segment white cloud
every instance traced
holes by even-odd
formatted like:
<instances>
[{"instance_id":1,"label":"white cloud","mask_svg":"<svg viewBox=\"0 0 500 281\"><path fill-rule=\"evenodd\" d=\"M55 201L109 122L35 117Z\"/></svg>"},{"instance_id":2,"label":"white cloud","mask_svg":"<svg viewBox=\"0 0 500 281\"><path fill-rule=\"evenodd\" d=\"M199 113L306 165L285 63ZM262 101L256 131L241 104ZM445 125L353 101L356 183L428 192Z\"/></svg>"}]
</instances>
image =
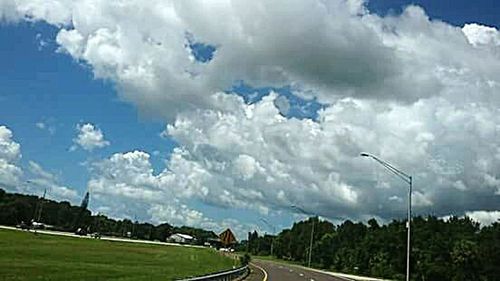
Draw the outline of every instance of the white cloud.
<instances>
[{"instance_id":1,"label":"white cloud","mask_svg":"<svg viewBox=\"0 0 500 281\"><path fill-rule=\"evenodd\" d=\"M471 212L466 212L466 215L476 221L481 223L482 226L485 226L490 225L495 222L500 222L500 211L469 211Z\"/></svg>"},{"instance_id":2,"label":"white cloud","mask_svg":"<svg viewBox=\"0 0 500 281\"><path fill-rule=\"evenodd\" d=\"M77 128L78 134L76 138L72 141L76 144L72 148L72 150L76 149L76 145L78 145L85 150L91 151L97 148L102 148L106 146L110 145L110 142L104 139L104 135L100 129L89 123L87 123L82 125L78 124L76 128Z\"/></svg>"},{"instance_id":3,"label":"white cloud","mask_svg":"<svg viewBox=\"0 0 500 281\"><path fill-rule=\"evenodd\" d=\"M64 186L60 184L60 180L57 176L50 172L46 170L38 163L33 161L28 161L28 170L30 173L30 178L27 183L20 186L20 191L33 194L41 195L43 190L47 191L46 197L50 199L61 201L68 201L74 204L78 204L79 196L78 192L75 189Z\"/></svg>"},{"instance_id":4,"label":"white cloud","mask_svg":"<svg viewBox=\"0 0 500 281\"><path fill-rule=\"evenodd\" d=\"M161 223L166 222L177 225L184 225L207 228L219 232L228 226L227 220L219 222L207 217L200 211L188 206L188 198L182 195L179 188L172 185L175 176L167 170L158 174L154 174L148 153L141 151L134 151L125 153L116 153L107 159L94 163L92 169L92 179L87 183L92 195L92 209L105 212L110 216L120 218L126 217L152 221L154 223ZM240 235L249 230L245 225L239 225L238 230Z\"/></svg>"},{"instance_id":5,"label":"white cloud","mask_svg":"<svg viewBox=\"0 0 500 281\"><path fill-rule=\"evenodd\" d=\"M498 202L499 168L496 154L500 147L497 136L499 119L493 104L457 105L443 98L426 99L411 105L387 104L344 98L322 111L318 122L283 118L274 103L275 94L268 96L258 103L246 105L237 97L220 93L213 97L224 110L201 110L180 115L174 124L169 125L165 133L173 137L183 147L174 151L168 167L173 174L175 183L188 196L194 196L210 204L226 207L244 207L258 209L262 206L271 206L276 209L286 209L291 205L301 205L328 217L359 217L372 214L384 218L405 214L407 186L382 168L358 155L362 151L370 151L398 165L414 176L414 207L419 214L431 210L435 213L463 212L467 210L485 207L495 208Z\"/></svg>"},{"instance_id":6,"label":"white cloud","mask_svg":"<svg viewBox=\"0 0 500 281\"><path fill-rule=\"evenodd\" d=\"M38 177L51 181L56 181L57 179L57 177L51 173L45 170L37 163L33 161L29 161L28 168L30 172Z\"/></svg>"},{"instance_id":7,"label":"white cloud","mask_svg":"<svg viewBox=\"0 0 500 281\"><path fill-rule=\"evenodd\" d=\"M43 189L47 189L47 197L56 200L68 200L74 203L77 198L77 192L73 189L59 185L57 177L51 173L43 169L41 165L33 161L28 161L28 170L31 176L28 182L24 181L25 171L20 167L18 162L21 157L21 148L19 144L13 140L13 135L11 130L4 126L0 126L0 187L10 191L27 193L41 195Z\"/></svg>"},{"instance_id":8,"label":"white cloud","mask_svg":"<svg viewBox=\"0 0 500 281\"><path fill-rule=\"evenodd\" d=\"M35 125L37 128L42 129L42 130L46 128L46 127L45 123L41 122L37 122Z\"/></svg>"},{"instance_id":9,"label":"white cloud","mask_svg":"<svg viewBox=\"0 0 500 281\"><path fill-rule=\"evenodd\" d=\"M5 0L0 2L0 23L5 22L14 22L20 19L22 15L21 14L17 9L16 1L14 0Z\"/></svg>"},{"instance_id":10,"label":"white cloud","mask_svg":"<svg viewBox=\"0 0 500 281\"><path fill-rule=\"evenodd\" d=\"M381 98L414 101L418 98L439 95L445 84L438 69L468 69L479 73L486 78L497 77L500 68L491 62L492 54L470 47L461 30L440 22L431 22L420 8L411 6L400 16L382 18L368 12L363 1L274 1L268 10L260 8L268 2L228 1L224 2L200 1L179 2L171 1L130 1L126 3L97 0L63 1L43 1L31 0L16 4L16 12L55 24L65 24L56 38L61 50L91 66L97 78L110 79L118 84L122 98L137 104L144 114L162 115L172 120L176 113L187 108L215 108L205 93L229 89L234 82L242 80L254 86L273 86L292 85L306 95L315 95L322 102L329 103L341 97ZM195 61L186 49L187 39L186 33L192 34L192 38L218 47L211 63L202 64ZM225 18L224 25L219 20L220 16Z\"/></svg>"},{"instance_id":11,"label":"white cloud","mask_svg":"<svg viewBox=\"0 0 500 281\"><path fill-rule=\"evenodd\" d=\"M164 117L170 124L164 134L173 138L181 146L174 150L166 170L154 176L147 156L137 152L114 155L95 170L99 173L88 183L104 198L120 198L106 201L115 210L129 210L137 204L159 217L158 212L174 218L179 214L203 221L196 213L180 207L187 198L195 198L216 206L282 210L291 204L300 204L324 216L357 218L374 215L384 218L404 215L406 186L381 168L357 155L362 151L373 152L414 175L416 212L445 214L497 208L500 189L499 159L500 55L498 48L498 30L472 23L461 28L430 19L420 7L410 6L400 15L380 16L370 13L361 1L265 1L147 1L124 2L97 0L62 1L31 1L12 1L0 8L11 18L17 14L59 25L65 24L56 37L61 51L90 66L97 78L108 79L116 84L120 97L136 105L142 113ZM243 81L253 86L291 86L297 95L316 98L325 105L317 121L289 119L282 116L277 107L286 111L287 103L273 94L250 106L233 95L213 93L229 89L235 81ZM196 40L216 46L214 58L210 62L201 64L193 60L186 45L186 32ZM91 138L75 138L76 143L89 150L109 145L98 129L87 123ZM177 206L173 209L152 207L162 200ZM128 173L109 175L114 169Z\"/></svg>"},{"instance_id":12,"label":"white cloud","mask_svg":"<svg viewBox=\"0 0 500 281\"><path fill-rule=\"evenodd\" d=\"M0 159L4 159L8 162L15 162L19 160L21 156L20 144L16 142L12 139L13 137L12 131L7 127L2 125L0 128Z\"/></svg>"},{"instance_id":13,"label":"white cloud","mask_svg":"<svg viewBox=\"0 0 500 281\"><path fill-rule=\"evenodd\" d=\"M492 27L485 26L473 23L474 24L466 24L462 29L468 40L472 45L477 46L485 45L496 46L500 46L500 32L496 28Z\"/></svg>"},{"instance_id":14,"label":"white cloud","mask_svg":"<svg viewBox=\"0 0 500 281\"><path fill-rule=\"evenodd\" d=\"M15 189L19 184L21 180L23 173L21 169L18 165L18 161L21 157L21 152L19 143L15 142L13 139L13 135L11 130L5 126L1 125L0 128L0 188L4 188L10 190Z\"/></svg>"},{"instance_id":15,"label":"white cloud","mask_svg":"<svg viewBox=\"0 0 500 281\"><path fill-rule=\"evenodd\" d=\"M45 131L47 131L50 135L54 135L56 131L56 129L55 125L51 124L53 123L53 119L50 119L46 121L40 121L35 123L35 126L39 129Z\"/></svg>"},{"instance_id":16,"label":"white cloud","mask_svg":"<svg viewBox=\"0 0 500 281\"><path fill-rule=\"evenodd\" d=\"M71 9L73 1L71 0L34 0L30 1L14 0L6 0L2 10L9 12L9 17L6 19L15 20L19 20L22 18L26 20L43 20L55 25L62 25L70 23L71 19Z\"/></svg>"}]
</instances>

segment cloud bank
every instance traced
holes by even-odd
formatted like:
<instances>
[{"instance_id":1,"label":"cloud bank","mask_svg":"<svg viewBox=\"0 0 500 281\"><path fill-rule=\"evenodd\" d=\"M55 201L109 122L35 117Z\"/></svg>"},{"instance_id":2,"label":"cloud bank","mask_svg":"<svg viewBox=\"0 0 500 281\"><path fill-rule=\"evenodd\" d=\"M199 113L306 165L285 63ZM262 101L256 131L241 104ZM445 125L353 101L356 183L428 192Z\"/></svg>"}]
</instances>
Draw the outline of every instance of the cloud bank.
<instances>
[{"instance_id":1,"label":"cloud bank","mask_svg":"<svg viewBox=\"0 0 500 281\"><path fill-rule=\"evenodd\" d=\"M100 197L102 208L121 210L137 205L148 212L148 217L204 221L204 215L190 208L188 202L193 198L215 206L248 208L263 213L284 210L294 203L325 217L360 219L375 216L385 219L404 215L406 186L374 164L358 156L361 151L373 152L415 176L414 202L417 213L446 214L497 210L500 197L500 119L500 61L499 30L471 23L461 27L430 19L420 7L408 6L402 14L382 17L370 12L363 1L222 1L115 1L93 0L65 1L13 1L0 6L3 20L42 20L61 28L56 38L60 51L89 66L96 77L114 82L121 98L135 105L143 114L163 118L168 124L163 135L172 138L179 144L161 174L153 174L148 153L138 151L116 154L96 165L89 185ZM324 106L316 120L285 118L276 105L289 111L279 94L271 93L259 101L250 103L230 92L232 85L242 81L253 87L289 87L295 96L315 99ZM200 62L193 54L193 41L214 46L215 51L211 60ZM76 142L87 150L107 145L101 134L97 145L86 146L77 138Z\"/></svg>"}]
</instances>

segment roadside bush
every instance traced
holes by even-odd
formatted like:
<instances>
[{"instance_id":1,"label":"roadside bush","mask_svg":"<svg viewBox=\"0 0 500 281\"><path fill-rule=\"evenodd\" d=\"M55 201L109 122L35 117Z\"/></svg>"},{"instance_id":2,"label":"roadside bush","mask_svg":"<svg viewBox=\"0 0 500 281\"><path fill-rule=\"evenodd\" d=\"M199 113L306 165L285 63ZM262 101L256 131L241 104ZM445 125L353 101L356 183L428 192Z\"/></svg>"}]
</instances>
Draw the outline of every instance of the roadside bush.
<instances>
[{"instance_id":1,"label":"roadside bush","mask_svg":"<svg viewBox=\"0 0 500 281\"><path fill-rule=\"evenodd\" d=\"M242 256L240 256L240 262L243 266L248 265L248 264L251 260L251 256L247 253L246 253Z\"/></svg>"}]
</instances>

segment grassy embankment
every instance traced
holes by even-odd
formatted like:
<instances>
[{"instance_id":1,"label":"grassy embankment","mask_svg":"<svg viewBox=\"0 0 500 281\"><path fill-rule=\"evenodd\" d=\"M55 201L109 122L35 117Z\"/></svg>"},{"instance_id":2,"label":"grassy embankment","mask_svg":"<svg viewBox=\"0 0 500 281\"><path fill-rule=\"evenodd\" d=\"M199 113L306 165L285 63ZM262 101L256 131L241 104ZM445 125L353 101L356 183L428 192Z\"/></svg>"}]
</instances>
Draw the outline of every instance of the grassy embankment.
<instances>
[{"instance_id":1,"label":"grassy embankment","mask_svg":"<svg viewBox=\"0 0 500 281\"><path fill-rule=\"evenodd\" d=\"M117 242L56 236L0 229L0 280L99 280L172 280L183 277L200 275L225 270L232 268L234 261L209 249L205 249L121 242Z\"/></svg>"}]
</instances>

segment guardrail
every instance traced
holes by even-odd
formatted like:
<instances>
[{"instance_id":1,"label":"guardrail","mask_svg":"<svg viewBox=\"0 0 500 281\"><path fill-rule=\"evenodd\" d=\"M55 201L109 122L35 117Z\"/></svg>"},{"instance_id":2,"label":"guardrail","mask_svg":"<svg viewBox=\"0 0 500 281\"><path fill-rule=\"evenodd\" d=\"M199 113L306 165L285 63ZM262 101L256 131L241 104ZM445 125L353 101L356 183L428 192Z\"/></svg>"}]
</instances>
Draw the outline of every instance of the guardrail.
<instances>
[{"instance_id":1,"label":"guardrail","mask_svg":"<svg viewBox=\"0 0 500 281\"><path fill-rule=\"evenodd\" d=\"M235 279L236 278L241 277L248 273L248 266L242 266L242 267L235 269L217 273L196 277L178 280L179 281L230 281Z\"/></svg>"}]
</instances>

